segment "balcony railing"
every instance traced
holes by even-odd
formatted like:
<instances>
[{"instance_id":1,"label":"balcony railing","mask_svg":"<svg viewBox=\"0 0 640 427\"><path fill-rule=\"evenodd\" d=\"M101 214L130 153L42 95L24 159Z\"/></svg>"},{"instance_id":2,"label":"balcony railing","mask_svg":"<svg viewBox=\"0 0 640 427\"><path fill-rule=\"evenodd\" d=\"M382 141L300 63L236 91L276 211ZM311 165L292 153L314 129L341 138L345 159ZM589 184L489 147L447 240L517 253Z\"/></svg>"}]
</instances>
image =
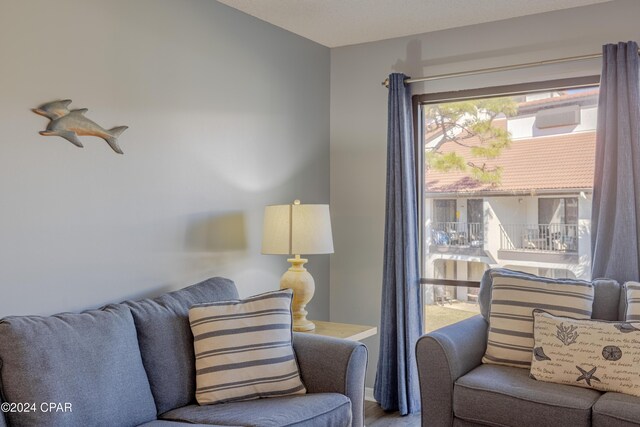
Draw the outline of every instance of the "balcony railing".
<instances>
[{"instance_id":1,"label":"balcony railing","mask_svg":"<svg viewBox=\"0 0 640 427\"><path fill-rule=\"evenodd\" d=\"M482 248L484 240L484 225L480 223L448 222L436 222L432 223L431 232L432 244L440 246L450 246L465 247Z\"/></svg>"},{"instance_id":2,"label":"balcony railing","mask_svg":"<svg viewBox=\"0 0 640 427\"><path fill-rule=\"evenodd\" d=\"M501 240L501 250L534 251L558 252L563 253L574 253L578 251L578 224L500 224Z\"/></svg>"}]
</instances>

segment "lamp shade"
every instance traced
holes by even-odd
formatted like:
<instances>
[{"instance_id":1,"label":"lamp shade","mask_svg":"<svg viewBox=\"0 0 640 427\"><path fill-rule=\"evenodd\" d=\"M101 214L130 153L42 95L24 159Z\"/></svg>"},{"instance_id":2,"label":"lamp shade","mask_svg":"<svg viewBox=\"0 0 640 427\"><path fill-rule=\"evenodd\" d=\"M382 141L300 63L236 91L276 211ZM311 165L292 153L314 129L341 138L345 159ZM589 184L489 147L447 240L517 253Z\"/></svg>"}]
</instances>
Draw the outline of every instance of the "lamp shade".
<instances>
[{"instance_id":1,"label":"lamp shade","mask_svg":"<svg viewBox=\"0 0 640 427\"><path fill-rule=\"evenodd\" d=\"M333 245L329 205L301 204L297 201L290 205L274 205L265 207L262 248L262 254L284 254L291 255L314 254L323 254L334 253Z\"/></svg>"}]
</instances>

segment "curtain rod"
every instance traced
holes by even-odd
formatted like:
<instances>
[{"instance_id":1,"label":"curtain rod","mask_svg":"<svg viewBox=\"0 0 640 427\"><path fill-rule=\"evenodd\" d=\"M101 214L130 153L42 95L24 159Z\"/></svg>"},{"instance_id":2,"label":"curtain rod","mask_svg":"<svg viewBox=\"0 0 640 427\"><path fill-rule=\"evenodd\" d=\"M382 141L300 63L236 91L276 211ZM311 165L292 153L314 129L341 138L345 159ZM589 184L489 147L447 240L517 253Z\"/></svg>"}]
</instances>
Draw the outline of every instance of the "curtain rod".
<instances>
[{"instance_id":1,"label":"curtain rod","mask_svg":"<svg viewBox=\"0 0 640 427\"><path fill-rule=\"evenodd\" d=\"M495 67L459 72L451 73L415 78L404 79L405 84L437 80L449 78L475 75L502 71L515 70L519 69L552 64L583 60L599 58L602 57L602 53L595 53L597 54L592 54L569 57L519 64ZM382 83L382 85L388 88L389 84L389 79L387 78Z\"/></svg>"}]
</instances>

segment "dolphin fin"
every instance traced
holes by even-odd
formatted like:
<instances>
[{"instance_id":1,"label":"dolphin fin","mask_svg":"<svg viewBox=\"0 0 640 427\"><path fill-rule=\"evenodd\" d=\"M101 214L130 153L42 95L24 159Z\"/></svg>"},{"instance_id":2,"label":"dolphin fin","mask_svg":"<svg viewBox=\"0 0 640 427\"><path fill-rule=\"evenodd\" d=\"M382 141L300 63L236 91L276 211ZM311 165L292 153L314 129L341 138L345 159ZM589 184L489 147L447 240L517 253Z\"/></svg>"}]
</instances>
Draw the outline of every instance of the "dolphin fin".
<instances>
[{"instance_id":1,"label":"dolphin fin","mask_svg":"<svg viewBox=\"0 0 640 427\"><path fill-rule=\"evenodd\" d=\"M124 154L117 142L118 136L124 132L129 126L119 126L111 129L106 132L110 135L104 138L105 140L114 151L119 154Z\"/></svg>"},{"instance_id":2,"label":"dolphin fin","mask_svg":"<svg viewBox=\"0 0 640 427\"><path fill-rule=\"evenodd\" d=\"M82 148L83 147L82 143L78 140L77 136L74 132L68 131L41 131L40 134L44 136L59 136L67 140L78 147Z\"/></svg>"},{"instance_id":3,"label":"dolphin fin","mask_svg":"<svg viewBox=\"0 0 640 427\"><path fill-rule=\"evenodd\" d=\"M84 115L84 114L88 112L88 109L84 108L82 109L77 109L71 110L72 113L76 113Z\"/></svg>"}]
</instances>

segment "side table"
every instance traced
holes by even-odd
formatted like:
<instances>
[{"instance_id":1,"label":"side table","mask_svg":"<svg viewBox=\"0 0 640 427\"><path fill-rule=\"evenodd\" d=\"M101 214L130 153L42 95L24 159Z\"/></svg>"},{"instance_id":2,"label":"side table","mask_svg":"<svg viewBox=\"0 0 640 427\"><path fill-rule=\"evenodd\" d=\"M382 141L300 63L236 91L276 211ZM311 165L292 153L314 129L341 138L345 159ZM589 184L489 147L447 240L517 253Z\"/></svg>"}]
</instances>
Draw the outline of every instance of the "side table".
<instances>
[{"instance_id":1,"label":"side table","mask_svg":"<svg viewBox=\"0 0 640 427\"><path fill-rule=\"evenodd\" d=\"M319 321L313 321L316 326L315 330L304 332L318 335L327 336L354 341L359 341L377 334L377 327L373 326L358 325L333 322Z\"/></svg>"}]
</instances>

